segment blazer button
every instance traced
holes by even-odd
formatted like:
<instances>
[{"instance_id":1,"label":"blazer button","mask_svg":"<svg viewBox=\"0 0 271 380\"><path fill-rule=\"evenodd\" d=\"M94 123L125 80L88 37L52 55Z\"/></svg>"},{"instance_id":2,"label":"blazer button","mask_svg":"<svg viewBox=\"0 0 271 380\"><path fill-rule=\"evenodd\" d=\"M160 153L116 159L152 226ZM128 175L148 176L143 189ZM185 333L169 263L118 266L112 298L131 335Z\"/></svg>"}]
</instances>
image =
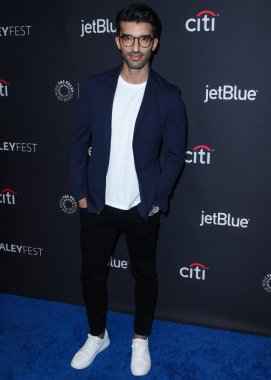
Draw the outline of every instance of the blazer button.
<instances>
[{"instance_id":1,"label":"blazer button","mask_svg":"<svg viewBox=\"0 0 271 380\"><path fill-rule=\"evenodd\" d=\"M105 176L101 176L101 179L104 180L105 180Z\"/></svg>"}]
</instances>

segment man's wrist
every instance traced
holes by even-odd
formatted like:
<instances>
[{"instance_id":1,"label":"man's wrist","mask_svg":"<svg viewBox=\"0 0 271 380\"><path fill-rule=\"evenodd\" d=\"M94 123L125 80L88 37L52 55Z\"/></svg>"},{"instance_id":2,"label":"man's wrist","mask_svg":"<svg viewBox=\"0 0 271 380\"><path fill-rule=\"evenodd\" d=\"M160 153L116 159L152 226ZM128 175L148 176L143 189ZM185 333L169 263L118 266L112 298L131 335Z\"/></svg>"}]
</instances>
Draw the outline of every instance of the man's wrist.
<instances>
[{"instance_id":1,"label":"man's wrist","mask_svg":"<svg viewBox=\"0 0 271 380\"><path fill-rule=\"evenodd\" d=\"M159 206L158 206L154 204L152 206L151 212L154 214L158 213L160 210Z\"/></svg>"},{"instance_id":2,"label":"man's wrist","mask_svg":"<svg viewBox=\"0 0 271 380\"><path fill-rule=\"evenodd\" d=\"M87 202L86 198L83 198L78 201L78 206L81 208L87 208Z\"/></svg>"}]
</instances>

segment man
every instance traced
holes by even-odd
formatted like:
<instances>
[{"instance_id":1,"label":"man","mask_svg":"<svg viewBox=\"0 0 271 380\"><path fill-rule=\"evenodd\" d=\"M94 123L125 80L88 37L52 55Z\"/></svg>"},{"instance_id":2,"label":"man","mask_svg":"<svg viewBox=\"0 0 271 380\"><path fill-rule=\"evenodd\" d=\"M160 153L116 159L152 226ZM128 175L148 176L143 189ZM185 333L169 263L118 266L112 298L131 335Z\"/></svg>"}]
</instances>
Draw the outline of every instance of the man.
<instances>
[{"instance_id":1,"label":"man","mask_svg":"<svg viewBox=\"0 0 271 380\"><path fill-rule=\"evenodd\" d=\"M137 376L145 375L151 369L151 361L148 344L156 301L157 285L155 262L155 254L160 210L165 213L168 207L168 198L184 163L186 123L184 106L178 89L167 82L150 68L152 53L157 49L161 28L160 20L154 11L146 5L137 4L129 6L118 13L116 21L117 35L115 39L117 47L121 53L123 62L121 67L99 75L89 77L79 101L76 124L73 134L71 154L71 171L73 191L80 208L82 261L81 284L90 330L87 341L74 357L71 363L72 368L81 369L90 365L98 353L107 348L110 342L106 328L108 263L116 242L121 233L125 235L130 257L131 271L135 281L135 306L134 337L132 343L131 372ZM164 168L160 168L158 157L163 142ZM89 145L92 153L88 155Z\"/></svg>"}]
</instances>

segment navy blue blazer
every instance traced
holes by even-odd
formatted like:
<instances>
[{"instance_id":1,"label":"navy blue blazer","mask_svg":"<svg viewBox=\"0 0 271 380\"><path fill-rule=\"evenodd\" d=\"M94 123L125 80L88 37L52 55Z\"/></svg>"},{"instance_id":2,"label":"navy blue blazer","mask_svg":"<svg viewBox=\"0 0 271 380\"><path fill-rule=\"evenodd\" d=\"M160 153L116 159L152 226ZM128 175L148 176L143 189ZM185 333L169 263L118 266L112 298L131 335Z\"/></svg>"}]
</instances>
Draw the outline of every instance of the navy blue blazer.
<instances>
[{"instance_id":1,"label":"navy blue blazer","mask_svg":"<svg viewBox=\"0 0 271 380\"><path fill-rule=\"evenodd\" d=\"M168 199L178 176L184 164L186 140L186 118L184 105L178 88L166 81L154 71L150 70L142 103L136 120L133 139L133 149L135 165L139 183L141 203L137 206L142 217L147 218L149 212L154 204L158 205L162 212L166 212L168 207ZM121 67L104 73L89 77L80 96L77 108L75 127L73 131L71 149L71 183L73 195L76 200L87 197L88 212L97 213L101 212L105 205L105 196L106 176L109 164L111 135L111 120L114 95ZM161 169L159 162L159 154L162 143L163 145L162 152L164 157ZM87 153L91 145L91 156Z\"/></svg>"}]
</instances>

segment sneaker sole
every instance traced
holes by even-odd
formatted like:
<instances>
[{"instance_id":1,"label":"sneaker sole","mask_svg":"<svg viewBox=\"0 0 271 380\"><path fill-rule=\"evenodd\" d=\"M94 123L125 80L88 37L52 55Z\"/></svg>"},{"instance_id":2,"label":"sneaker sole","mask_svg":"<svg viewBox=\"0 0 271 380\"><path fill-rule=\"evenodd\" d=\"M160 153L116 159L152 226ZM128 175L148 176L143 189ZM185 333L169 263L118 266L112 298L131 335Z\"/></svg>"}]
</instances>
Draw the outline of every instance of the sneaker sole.
<instances>
[{"instance_id":1,"label":"sneaker sole","mask_svg":"<svg viewBox=\"0 0 271 380\"><path fill-rule=\"evenodd\" d=\"M97 355L107 348L110 344L110 340L108 338L108 341L97 351L95 355L92 359L86 366L82 367L78 367L74 366L71 364L71 367L78 370L84 369L90 366L93 362Z\"/></svg>"},{"instance_id":2,"label":"sneaker sole","mask_svg":"<svg viewBox=\"0 0 271 380\"><path fill-rule=\"evenodd\" d=\"M151 366L143 372L137 372L135 369L134 371L131 367L131 372L133 376L144 376L148 374L151 368Z\"/></svg>"}]
</instances>

